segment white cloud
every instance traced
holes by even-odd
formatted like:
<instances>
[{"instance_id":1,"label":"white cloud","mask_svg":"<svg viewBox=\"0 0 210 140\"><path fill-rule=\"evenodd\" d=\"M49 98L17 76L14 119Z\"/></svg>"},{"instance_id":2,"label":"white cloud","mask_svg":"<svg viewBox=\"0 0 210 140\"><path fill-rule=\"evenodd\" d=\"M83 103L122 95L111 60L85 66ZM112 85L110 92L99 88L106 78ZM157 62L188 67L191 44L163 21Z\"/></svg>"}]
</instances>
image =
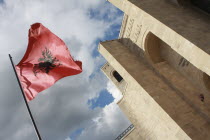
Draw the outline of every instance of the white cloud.
<instances>
[{"instance_id":1,"label":"white cloud","mask_svg":"<svg viewBox=\"0 0 210 140\"><path fill-rule=\"evenodd\" d=\"M92 123L86 128L78 138L78 140L87 140L87 138L91 140L106 140L113 139L117 138L118 135L122 133L121 132L130 125L130 123L125 116L122 116L122 112L120 110L119 112L119 107L114 103L109 104L111 105L106 106L100 114L96 117L92 119ZM115 129L117 128L123 128L121 129Z\"/></svg>"},{"instance_id":2,"label":"white cloud","mask_svg":"<svg viewBox=\"0 0 210 140\"><path fill-rule=\"evenodd\" d=\"M13 71L8 57L8 53L12 54L15 63L19 62L25 52L28 41L27 35L31 24L36 22L40 22L65 41L69 48L71 53L76 59L80 59L83 63L83 72L82 74L65 78L59 81L52 87L39 94L36 99L29 103L43 139L56 140L64 140L76 129L84 126L85 130L82 136L87 136L95 133L95 138L100 136L106 140L106 137L116 136L106 127L110 127L113 123L113 129L116 129L116 133L124 128L118 124L129 123L124 118L119 110L111 104L103 109L89 110L87 103L88 99L95 98L105 87L110 92L112 92L114 97L120 97L114 87L109 85L108 81L101 72L96 71L104 62L101 56L92 57L93 50L97 47L95 40L104 38L108 34L112 34L111 25L120 24L121 16L117 15L117 10L105 1L97 0L30 0L5 0L5 3L0 4L0 53L1 57L0 62L2 65L0 68L0 88L1 92L0 97L0 139L5 140L36 140L37 138L27 112ZM92 18L90 14L90 10L96 11L97 17ZM92 133L89 129L89 124L97 129ZM107 131L101 131L99 136L98 126ZM102 17L106 14L109 14L106 21ZM97 121L92 121L93 118L101 118ZM118 121L112 121L116 116ZM95 75L91 78L89 78L90 75Z\"/></svg>"},{"instance_id":3,"label":"white cloud","mask_svg":"<svg viewBox=\"0 0 210 140\"><path fill-rule=\"evenodd\" d=\"M71 140L69 137L64 140Z\"/></svg>"},{"instance_id":4,"label":"white cloud","mask_svg":"<svg viewBox=\"0 0 210 140\"><path fill-rule=\"evenodd\" d=\"M111 81L108 81L107 84L107 89L109 93L111 93L114 98L115 98L114 101L116 103L122 98L122 94L115 86Z\"/></svg>"}]
</instances>

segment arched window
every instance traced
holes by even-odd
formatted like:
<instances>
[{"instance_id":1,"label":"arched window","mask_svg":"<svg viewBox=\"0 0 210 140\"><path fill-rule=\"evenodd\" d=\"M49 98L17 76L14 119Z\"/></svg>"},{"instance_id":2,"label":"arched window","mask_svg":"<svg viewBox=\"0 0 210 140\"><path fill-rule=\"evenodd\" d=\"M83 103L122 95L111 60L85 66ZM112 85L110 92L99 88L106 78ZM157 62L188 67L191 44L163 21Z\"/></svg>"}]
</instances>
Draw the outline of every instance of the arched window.
<instances>
[{"instance_id":1,"label":"arched window","mask_svg":"<svg viewBox=\"0 0 210 140\"><path fill-rule=\"evenodd\" d=\"M114 70L113 75L118 82L121 82L123 79L120 74L116 71L115 72Z\"/></svg>"},{"instance_id":2,"label":"arched window","mask_svg":"<svg viewBox=\"0 0 210 140\"><path fill-rule=\"evenodd\" d=\"M145 43L145 48L146 54L152 62L153 63L155 64L160 62L164 61L163 57L161 55L161 43L164 42L151 32L149 32L146 38Z\"/></svg>"}]
</instances>

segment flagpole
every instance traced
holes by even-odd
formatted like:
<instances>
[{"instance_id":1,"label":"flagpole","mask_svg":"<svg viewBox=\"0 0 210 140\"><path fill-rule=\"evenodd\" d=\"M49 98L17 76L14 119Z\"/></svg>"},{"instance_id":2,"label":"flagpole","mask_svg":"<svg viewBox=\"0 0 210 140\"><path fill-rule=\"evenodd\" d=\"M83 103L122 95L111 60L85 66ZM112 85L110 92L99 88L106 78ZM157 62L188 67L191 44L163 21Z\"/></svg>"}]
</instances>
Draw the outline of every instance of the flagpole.
<instances>
[{"instance_id":1,"label":"flagpole","mask_svg":"<svg viewBox=\"0 0 210 140\"><path fill-rule=\"evenodd\" d=\"M9 53L9 57L14 71L18 82L19 86L21 90L22 94L23 97L28 111L31 119L36 132L37 136L39 140L42 140L41 136L36 125L35 121L33 117L29 106L25 96L24 93L24 92L19 79L14 65L11 55Z\"/></svg>"}]
</instances>

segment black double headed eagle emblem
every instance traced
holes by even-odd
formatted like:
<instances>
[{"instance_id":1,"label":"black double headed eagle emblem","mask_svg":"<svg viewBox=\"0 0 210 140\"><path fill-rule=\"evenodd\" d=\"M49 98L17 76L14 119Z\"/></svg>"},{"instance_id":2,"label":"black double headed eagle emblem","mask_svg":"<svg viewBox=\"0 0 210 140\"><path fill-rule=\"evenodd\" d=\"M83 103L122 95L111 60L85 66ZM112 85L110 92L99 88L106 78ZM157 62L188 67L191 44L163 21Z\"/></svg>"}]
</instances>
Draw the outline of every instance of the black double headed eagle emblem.
<instances>
[{"instance_id":1,"label":"black double headed eagle emblem","mask_svg":"<svg viewBox=\"0 0 210 140\"><path fill-rule=\"evenodd\" d=\"M38 74L36 73L43 72L48 73L53 69L60 66L61 65L62 65L59 60L55 57L53 57L52 53L48 50L50 49L44 48L46 49L42 51L42 57L38 59L39 64L38 62L38 64L34 64L33 71L35 76Z\"/></svg>"}]
</instances>

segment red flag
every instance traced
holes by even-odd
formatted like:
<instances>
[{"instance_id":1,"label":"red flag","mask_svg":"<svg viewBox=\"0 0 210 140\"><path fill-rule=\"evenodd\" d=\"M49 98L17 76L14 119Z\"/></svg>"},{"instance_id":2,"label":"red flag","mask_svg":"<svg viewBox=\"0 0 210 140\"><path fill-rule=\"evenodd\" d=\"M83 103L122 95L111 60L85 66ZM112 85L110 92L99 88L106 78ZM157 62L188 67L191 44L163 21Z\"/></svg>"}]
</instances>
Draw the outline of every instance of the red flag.
<instances>
[{"instance_id":1,"label":"red flag","mask_svg":"<svg viewBox=\"0 0 210 140\"><path fill-rule=\"evenodd\" d=\"M78 74L82 72L82 63L79 61L74 61L70 54L68 49L64 42L58 37L40 23L34 23L29 30L29 41L27 49L25 55L16 67L17 72L23 88L26 97L28 101L34 99L37 94L53 85L55 82L64 77Z\"/></svg>"}]
</instances>

